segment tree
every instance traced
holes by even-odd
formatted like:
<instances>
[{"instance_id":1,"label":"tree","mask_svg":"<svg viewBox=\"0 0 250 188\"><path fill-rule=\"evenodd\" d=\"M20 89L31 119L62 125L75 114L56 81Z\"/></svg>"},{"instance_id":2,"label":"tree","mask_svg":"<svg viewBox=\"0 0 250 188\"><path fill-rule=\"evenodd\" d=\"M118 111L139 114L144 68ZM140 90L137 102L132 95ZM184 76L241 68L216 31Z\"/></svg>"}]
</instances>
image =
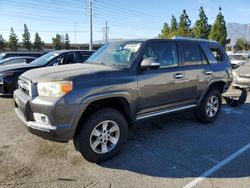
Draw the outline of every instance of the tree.
<instances>
[{"instance_id":1,"label":"tree","mask_svg":"<svg viewBox=\"0 0 250 188\"><path fill-rule=\"evenodd\" d=\"M250 50L250 42L243 38L238 38L235 45L237 51L243 51Z\"/></svg>"},{"instance_id":2,"label":"tree","mask_svg":"<svg viewBox=\"0 0 250 188\"><path fill-rule=\"evenodd\" d=\"M24 25L24 33L22 35L23 38L22 41L23 46L30 51L30 48L31 50L32 44L30 38L30 33L25 23Z\"/></svg>"},{"instance_id":3,"label":"tree","mask_svg":"<svg viewBox=\"0 0 250 188\"><path fill-rule=\"evenodd\" d=\"M211 30L210 35L209 33L209 38L215 40L224 46L229 43L230 43L230 39L227 39L227 32L226 23L224 19L224 17L221 12L221 7L219 7L219 12L216 18L215 22L212 27Z\"/></svg>"},{"instance_id":4,"label":"tree","mask_svg":"<svg viewBox=\"0 0 250 188\"><path fill-rule=\"evenodd\" d=\"M10 49L10 50L15 51L17 51L18 47L19 47L18 42L18 38L14 31L12 27L11 28L9 37L8 46Z\"/></svg>"},{"instance_id":5,"label":"tree","mask_svg":"<svg viewBox=\"0 0 250 188\"><path fill-rule=\"evenodd\" d=\"M4 51L6 47L6 42L3 37L1 33L0 36L0 51Z\"/></svg>"},{"instance_id":6,"label":"tree","mask_svg":"<svg viewBox=\"0 0 250 188\"><path fill-rule=\"evenodd\" d=\"M61 50L63 48L63 44L61 38L62 37L58 34L57 33L55 39L53 36L52 41L52 45L55 50Z\"/></svg>"},{"instance_id":7,"label":"tree","mask_svg":"<svg viewBox=\"0 0 250 188\"><path fill-rule=\"evenodd\" d=\"M204 7L200 7L199 12L199 18L195 23L195 27L194 25L193 31L194 37L199 38L209 39L208 38L211 28L211 26L212 25L208 24L208 19L203 8Z\"/></svg>"},{"instance_id":8,"label":"tree","mask_svg":"<svg viewBox=\"0 0 250 188\"><path fill-rule=\"evenodd\" d=\"M181 14L179 23L178 28L178 35L181 36L191 36L191 30L190 28L191 24L191 20L190 20L188 15L187 14L185 9L184 9L182 14Z\"/></svg>"},{"instance_id":9,"label":"tree","mask_svg":"<svg viewBox=\"0 0 250 188\"><path fill-rule=\"evenodd\" d=\"M36 32L34 41L33 46L33 48L39 51L42 51L44 46L44 43L41 39L41 38L37 32Z\"/></svg>"},{"instance_id":10,"label":"tree","mask_svg":"<svg viewBox=\"0 0 250 188\"><path fill-rule=\"evenodd\" d=\"M165 22L162 31L161 29L161 34L159 34L159 38L164 39L165 38L169 38L170 34L170 29L168 23Z\"/></svg>"},{"instance_id":11,"label":"tree","mask_svg":"<svg viewBox=\"0 0 250 188\"><path fill-rule=\"evenodd\" d=\"M171 37L176 36L178 32L178 23L175 17L172 15L171 22L170 30L171 34Z\"/></svg>"},{"instance_id":12,"label":"tree","mask_svg":"<svg viewBox=\"0 0 250 188\"><path fill-rule=\"evenodd\" d=\"M65 34L64 48L66 49L70 49L70 42L68 33Z\"/></svg>"}]
</instances>

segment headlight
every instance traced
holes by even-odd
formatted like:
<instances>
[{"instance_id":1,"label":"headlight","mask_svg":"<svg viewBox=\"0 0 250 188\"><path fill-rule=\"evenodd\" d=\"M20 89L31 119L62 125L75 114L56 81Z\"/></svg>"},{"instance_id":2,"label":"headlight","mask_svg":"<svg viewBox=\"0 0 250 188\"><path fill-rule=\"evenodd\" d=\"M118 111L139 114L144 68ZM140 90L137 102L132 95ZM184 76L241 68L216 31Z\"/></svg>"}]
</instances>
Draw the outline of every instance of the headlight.
<instances>
[{"instance_id":1,"label":"headlight","mask_svg":"<svg viewBox=\"0 0 250 188\"><path fill-rule=\"evenodd\" d=\"M37 84L38 94L39 96L54 97L59 97L64 95L69 92L73 89L73 85L71 81L64 81L60 82L40 82Z\"/></svg>"}]
</instances>

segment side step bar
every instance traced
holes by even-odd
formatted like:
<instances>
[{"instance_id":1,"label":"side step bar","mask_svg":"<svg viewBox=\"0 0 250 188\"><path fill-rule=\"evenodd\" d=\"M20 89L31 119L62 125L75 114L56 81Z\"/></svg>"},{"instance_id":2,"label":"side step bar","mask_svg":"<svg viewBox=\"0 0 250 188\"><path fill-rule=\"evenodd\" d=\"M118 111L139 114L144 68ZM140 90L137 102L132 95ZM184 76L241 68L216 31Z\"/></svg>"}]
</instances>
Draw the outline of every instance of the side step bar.
<instances>
[{"instance_id":1,"label":"side step bar","mask_svg":"<svg viewBox=\"0 0 250 188\"><path fill-rule=\"evenodd\" d=\"M185 106L174 108L161 110L152 112L139 115L136 117L136 121L145 119L156 116L167 114L174 112L185 110L194 108L198 105L194 104L192 105Z\"/></svg>"}]
</instances>

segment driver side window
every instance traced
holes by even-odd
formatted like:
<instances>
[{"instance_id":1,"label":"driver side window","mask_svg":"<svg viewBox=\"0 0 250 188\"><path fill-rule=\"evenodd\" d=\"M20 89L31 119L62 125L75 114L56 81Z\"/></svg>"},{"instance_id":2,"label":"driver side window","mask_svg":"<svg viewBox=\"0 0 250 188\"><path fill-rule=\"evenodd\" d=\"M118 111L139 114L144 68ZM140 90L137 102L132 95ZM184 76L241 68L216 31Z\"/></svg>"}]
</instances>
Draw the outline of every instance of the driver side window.
<instances>
[{"instance_id":1,"label":"driver side window","mask_svg":"<svg viewBox=\"0 0 250 188\"><path fill-rule=\"evenodd\" d=\"M178 66L178 60L176 44L173 42L166 42L162 43L155 43L148 46L144 53L143 58L143 59L151 57L156 59L160 64L160 68L163 68L174 67Z\"/></svg>"}]
</instances>

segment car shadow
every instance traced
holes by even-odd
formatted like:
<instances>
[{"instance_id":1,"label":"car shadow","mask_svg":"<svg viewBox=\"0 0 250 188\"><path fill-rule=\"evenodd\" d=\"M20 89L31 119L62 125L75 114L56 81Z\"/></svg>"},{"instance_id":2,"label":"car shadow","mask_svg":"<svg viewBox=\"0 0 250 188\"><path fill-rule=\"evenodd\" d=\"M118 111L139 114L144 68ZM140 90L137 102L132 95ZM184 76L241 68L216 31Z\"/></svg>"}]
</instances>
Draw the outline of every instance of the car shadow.
<instances>
[{"instance_id":1,"label":"car shadow","mask_svg":"<svg viewBox=\"0 0 250 188\"><path fill-rule=\"evenodd\" d=\"M250 142L250 119L248 116L250 109L250 104L248 103L234 109L224 104L216 122L208 124L203 124L196 121L192 112L188 112L180 114L176 114L152 120L143 121L131 128L128 140L120 154L112 159L99 165L106 168L125 170L145 175L157 177L169 177L173 178L196 177L202 174L209 169L220 162L239 149ZM242 164L235 167L236 173L231 173L223 172L216 174L217 177L243 177L250 176L250 170L249 157L241 158L239 157L236 162ZM244 154L250 156L250 150Z\"/></svg>"}]
</instances>

